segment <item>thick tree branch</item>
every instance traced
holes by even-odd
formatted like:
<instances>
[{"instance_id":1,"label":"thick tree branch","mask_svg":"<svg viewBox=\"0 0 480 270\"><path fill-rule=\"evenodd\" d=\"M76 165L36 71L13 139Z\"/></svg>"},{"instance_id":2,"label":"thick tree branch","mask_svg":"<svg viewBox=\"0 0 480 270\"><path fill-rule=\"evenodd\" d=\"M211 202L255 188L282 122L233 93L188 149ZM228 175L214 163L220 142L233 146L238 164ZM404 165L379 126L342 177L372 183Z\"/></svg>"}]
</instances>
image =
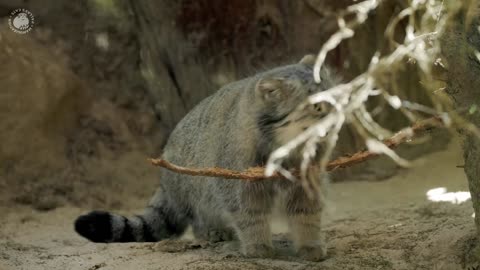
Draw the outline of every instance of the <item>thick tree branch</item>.
<instances>
[{"instance_id":1,"label":"thick tree branch","mask_svg":"<svg viewBox=\"0 0 480 270\"><path fill-rule=\"evenodd\" d=\"M182 167L171 163L163 159L148 159L153 165L163 167L174 172L195 176L200 176L217 177L227 179L238 179L250 181L265 180L283 178L280 174L276 173L268 178L264 173L265 167L253 167L243 171L238 171L215 167L209 168L192 168ZM438 126L443 126L442 121L439 117L433 117L419 122L410 127L399 132L389 139L384 141L385 145L392 149L409 140L416 136L418 136ZM352 155L340 157L328 163L327 168L328 171L332 171L339 168L345 168L368 160L379 156L379 154L369 151L361 151ZM293 174L298 176L298 173Z\"/></svg>"}]
</instances>

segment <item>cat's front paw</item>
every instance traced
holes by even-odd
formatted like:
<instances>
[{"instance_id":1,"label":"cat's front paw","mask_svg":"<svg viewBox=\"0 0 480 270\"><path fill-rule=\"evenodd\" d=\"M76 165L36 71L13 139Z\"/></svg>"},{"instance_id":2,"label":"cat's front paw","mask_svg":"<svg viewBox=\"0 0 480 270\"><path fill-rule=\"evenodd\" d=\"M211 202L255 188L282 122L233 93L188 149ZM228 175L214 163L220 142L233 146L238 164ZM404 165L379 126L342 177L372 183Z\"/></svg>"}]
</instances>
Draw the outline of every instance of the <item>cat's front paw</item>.
<instances>
[{"instance_id":1,"label":"cat's front paw","mask_svg":"<svg viewBox=\"0 0 480 270\"><path fill-rule=\"evenodd\" d=\"M303 246L298 249L297 254L300 257L305 260L318 262L323 260L326 259L327 254L327 250L325 246L325 245L320 244L317 244L313 245Z\"/></svg>"},{"instance_id":2,"label":"cat's front paw","mask_svg":"<svg viewBox=\"0 0 480 270\"><path fill-rule=\"evenodd\" d=\"M242 254L247 257L270 258L275 255L273 247L271 245L263 244L250 244L245 246L244 246Z\"/></svg>"}]
</instances>

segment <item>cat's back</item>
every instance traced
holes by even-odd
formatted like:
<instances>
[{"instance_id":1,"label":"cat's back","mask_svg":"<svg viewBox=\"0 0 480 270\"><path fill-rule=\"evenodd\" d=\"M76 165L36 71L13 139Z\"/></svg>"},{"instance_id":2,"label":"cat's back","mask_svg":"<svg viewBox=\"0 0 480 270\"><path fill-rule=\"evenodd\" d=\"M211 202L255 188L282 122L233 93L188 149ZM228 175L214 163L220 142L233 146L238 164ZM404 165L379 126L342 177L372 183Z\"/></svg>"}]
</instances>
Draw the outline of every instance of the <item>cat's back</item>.
<instances>
[{"instance_id":1,"label":"cat's back","mask_svg":"<svg viewBox=\"0 0 480 270\"><path fill-rule=\"evenodd\" d=\"M162 157L168 161L180 164L184 166L211 166L215 165L215 158L222 154L218 152L228 151L222 143L227 142L234 131L243 128L238 126L238 118L242 110L241 106L250 103L244 99L250 99L253 93L252 84L254 78L250 77L239 81L236 81L226 85L216 92L203 100L190 111L177 125L171 134L165 147Z\"/></svg>"}]
</instances>

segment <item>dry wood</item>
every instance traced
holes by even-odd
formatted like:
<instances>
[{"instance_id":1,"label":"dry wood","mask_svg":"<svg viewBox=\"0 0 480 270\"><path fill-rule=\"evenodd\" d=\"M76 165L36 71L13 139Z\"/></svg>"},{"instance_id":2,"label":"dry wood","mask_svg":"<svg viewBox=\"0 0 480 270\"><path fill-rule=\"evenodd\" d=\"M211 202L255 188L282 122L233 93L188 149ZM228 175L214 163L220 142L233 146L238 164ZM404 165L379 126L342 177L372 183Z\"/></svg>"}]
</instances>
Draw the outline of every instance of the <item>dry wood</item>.
<instances>
[{"instance_id":1,"label":"dry wood","mask_svg":"<svg viewBox=\"0 0 480 270\"><path fill-rule=\"evenodd\" d=\"M153 165L162 167L177 173L185 174L193 176L200 176L217 177L227 179L238 179L250 181L265 180L283 178L283 176L277 173L269 177L265 176L264 172L265 168L263 167L253 167L243 171L238 171L222 168L215 167L209 168L189 168L176 165L169 162L163 159L148 159ZM442 120L438 117L434 117L420 121L412 126L397 133L389 139L384 141L385 145L392 149L416 136L418 136L435 127L442 126ZM364 150L351 155L340 157L328 163L327 167L327 171L331 171L340 168L345 168L379 156L380 154ZM296 172L294 175L298 175Z\"/></svg>"}]
</instances>

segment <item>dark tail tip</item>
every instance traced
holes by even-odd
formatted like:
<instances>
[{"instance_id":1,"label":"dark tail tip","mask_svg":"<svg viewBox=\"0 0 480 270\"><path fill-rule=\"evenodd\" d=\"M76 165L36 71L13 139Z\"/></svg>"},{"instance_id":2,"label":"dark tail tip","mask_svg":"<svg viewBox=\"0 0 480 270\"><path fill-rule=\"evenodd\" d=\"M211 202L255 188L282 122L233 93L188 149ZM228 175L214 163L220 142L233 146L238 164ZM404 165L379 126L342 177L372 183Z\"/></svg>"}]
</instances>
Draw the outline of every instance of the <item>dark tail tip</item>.
<instances>
[{"instance_id":1,"label":"dark tail tip","mask_svg":"<svg viewBox=\"0 0 480 270\"><path fill-rule=\"evenodd\" d=\"M93 211L88 214L78 217L75 222L74 226L77 233L93 242L103 243L110 242L113 240L111 215L107 212L101 211Z\"/></svg>"}]
</instances>

